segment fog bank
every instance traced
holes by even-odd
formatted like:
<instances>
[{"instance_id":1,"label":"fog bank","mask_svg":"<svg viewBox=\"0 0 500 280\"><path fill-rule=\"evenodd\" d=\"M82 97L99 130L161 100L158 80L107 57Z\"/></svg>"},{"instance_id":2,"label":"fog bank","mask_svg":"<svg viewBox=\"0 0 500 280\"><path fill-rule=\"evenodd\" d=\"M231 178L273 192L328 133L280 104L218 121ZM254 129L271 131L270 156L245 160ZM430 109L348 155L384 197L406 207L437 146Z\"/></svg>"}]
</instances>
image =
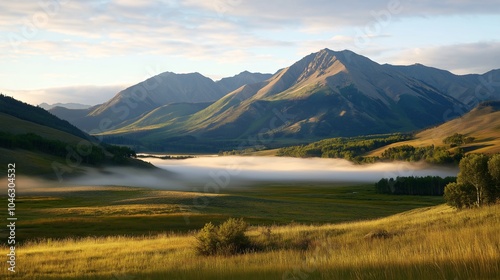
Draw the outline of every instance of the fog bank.
<instances>
[{"instance_id":1,"label":"fog bank","mask_svg":"<svg viewBox=\"0 0 500 280\"><path fill-rule=\"evenodd\" d=\"M163 160L155 158L144 159L159 167L157 170L130 168L113 168L88 169L85 175L74 178L66 178L59 184L50 183L53 187L60 186L118 186L145 187L169 190L178 190L189 191L198 190L202 191L208 188L231 188L248 186L265 182L288 183L326 183L339 185L365 183L374 183L383 178L394 178L400 176L456 176L459 168L449 168L429 165L424 163L418 163L398 162L357 165L343 159L301 158L275 157L203 156L201 157L179 160ZM45 185L38 181L21 185L34 187L37 189Z\"/></svg>"},{"instance_id":2,"label":"fog bank","mask_svg":"<svg viewBox=\"0 0 500 280\"><path fill-rule=\"evenodd\" d=\"M209 156L182 160L170 160L152 159L150 162L161 168L177 174L177 178L188 184L208 183L212 182L222 185L232 187L261 182L317 182L340 183L373 183L383 178L394 178L400 176L457 176L458 168L437 167L422 163L399 162L358 165L343 159L304 158L274 157L241 157L237 156L217 157Z\"/></svg>"}]
</instances>

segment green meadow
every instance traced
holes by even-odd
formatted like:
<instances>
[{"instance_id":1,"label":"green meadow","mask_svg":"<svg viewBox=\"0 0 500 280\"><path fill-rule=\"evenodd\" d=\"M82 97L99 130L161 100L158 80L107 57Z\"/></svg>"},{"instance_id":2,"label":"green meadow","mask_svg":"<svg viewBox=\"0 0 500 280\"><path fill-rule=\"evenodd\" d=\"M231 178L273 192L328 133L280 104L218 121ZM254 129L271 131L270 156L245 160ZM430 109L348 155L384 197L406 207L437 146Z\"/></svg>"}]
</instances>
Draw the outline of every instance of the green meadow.
<instances>
[{"instance_id":1,"label":"green meadow","mask_svg":"<svg viewBox=\"0 0 500 280\"><path fill-rule=\"evenodd\" d=\"M291 184L264 184L235 189L227 189L216 194L111 186L43 186L19 191L17 199L17 265L15 274L7 271L6 266L0 272L0 279L20 279L41 280L70 279L303 279L495 279L500 273L500 205L459 211L443 204L442 197L418 196L400 196L376 194L372 185L351 186L295 183ZM260 250L234 255L200 256L195 251L195 232L208 222L218 224L230 217L242 217L251 225L245 234L253 241L271 245ZM2 228L2 240L8 233ZM2 252L8 251L6 245L2 245Z\"/></svg>"},{"instance_id":2,"label":"green meadow","mask_svg":"<svg viewBox=\"0 0 500 280\"><path fill-rule=\"evenodd\" d=\"M376 194L373 185L348 186L321 184L267 184L224 190L217 194L211 193L172 191L141 188L110 186L105 187L67 186L36 188L21 192L16 201L20 218L18 236L20 241L36 238L58 238L119 235L135 236L164 233L184 233L201 228L207 222L221 222L230 217L242 217L252 225L286 225L291 223L310 224L336 223L379 218L420 207L433 206L444 202L441 197L421 196L399 196Z\"/></svg>"}]
</instances>

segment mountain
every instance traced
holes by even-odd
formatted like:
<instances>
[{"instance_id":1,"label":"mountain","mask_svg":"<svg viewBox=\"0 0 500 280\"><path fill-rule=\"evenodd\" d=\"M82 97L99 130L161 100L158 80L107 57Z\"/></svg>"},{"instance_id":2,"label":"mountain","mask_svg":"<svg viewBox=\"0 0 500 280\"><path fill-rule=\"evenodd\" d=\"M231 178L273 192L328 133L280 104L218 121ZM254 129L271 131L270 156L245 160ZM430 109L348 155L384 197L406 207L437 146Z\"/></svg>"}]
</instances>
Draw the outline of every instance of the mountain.
<instances>
[{"instance_id":1,"label":"mountain","mask_svg":"<svg viewBox=\"0 0 500 280\"><path fill-rule=\"evenodd\" d=\"M471 109L477 106L480 102L490 100L496 100L500 99L500 69L490 71L482 75L475 74L463 75L456 75L448 71L426 66L420 64L416 64L408 66L395 66L387 64L383 66L389 69L398 71L409 77L416 79L423 82L439 91L462 101L463 104L467 106L467 109Z\"/></svg>"},{"instance_id":2,"label":"mountain","mask_svg":"<svg viewBox=\"0 0 500 280\"><path fill-rule=\"evenodd\" d=\"M56 107L61 107L69 109L87 109L93 106L89 105L87 105L76 103L56 103L54 104L42 103L38 105L38 106L48 111L48 110L52 109Z\"/></svg>"},{"instance_id":3,"label":"mountain","mask_svg":"<svg viewBox=\"0 0 500 280\"><path fill-rule=\"evenodd\" d=\"M242 86L248 84L252 84L267 80L272 77L272 74L252 73L248 71L244 71L232 77L224 78L216 82L219 85L223 88L226 93L232 92Z\"/></svg>"},{"instance_id":4,"label":"mountain","mask_svg":"<svg viewBox=\"0 0 500 280\"><path fill-rule=\"evenodd\" d=\"M165 72L150 78L142 82L123 90L114 96L111 100L88 111L84 109L73 111L62 109L53 109L51 112L60 117L70 121L85 131L104 131L116 127L122 127L127 125L157 108L168 104L179 103L200 103L215 102L234 88L238 88L245 84L266 79L270 74L251 73L246 71L232 77L223 79L216 82L198 73L180 74L169 72Z\"/></svg>"},{"instance_id":5,"label":"mountain","mask_svg":"<svg viewBox=\"0 0 500 280\"><path fill-rule=\"evenodd\" d=\"M174 137L188 136L195 141L229 142L238 143L245 139L258 136L264 139L273 139L267 142L294 142L307 141L329 137L410 131L437 124L443 122L443 112L453 109L457 105L464 106L460 101L423 82L403 74L401 71L380 65L367 58L346 50L339 52L324 49L319 52L310 54L292 65L283 69L267 80L243 86L226 95L211 105L204 109L173 123L167 124L163 121L155 126L152 122L141 119L141 123L147 123L148 127L136 122L128 125L128 129L119 129L105 132L106 135L118 135L140 139L151 143Z\"/></svg>"},{"instance_id":6,"label":"mountain","mask_svg":"<svg viewBox=\"0 0 500 280\"><path fill-rule=\"evenodd\" d=\"M50 112L69 120L80 128L97 135L109 137L122 143L142 143L145 150L212 151L231 149L243 146L262 145L272 147L316 141L323 138L414 131L440 124L465 114L483 100L500 100L500 70L493 70L482 75L455 75L450 72L418 64L408 66L382 65L349 50L339 51L325 49L310 54L272 75L246 72L215 82L198 73L180 74L166 72L119 92L113 99L88 111L78 111L59 109Z\"/></svg>"},{"instance_id":7,"label":"mountain","mask_svg":"<svg viewBox=\"0 0 500 280\"><path fill-rule=\"evenodd\" d=\"M101 106L103 104L98 104L100 105L93 106L86 109L71 109L63 107L57 106L47 111L59 118L67 121L82 129L86 127L91 128L95 127L99 125L99 119L87 117L90 113Z\"/></svg>"}]
</instances>

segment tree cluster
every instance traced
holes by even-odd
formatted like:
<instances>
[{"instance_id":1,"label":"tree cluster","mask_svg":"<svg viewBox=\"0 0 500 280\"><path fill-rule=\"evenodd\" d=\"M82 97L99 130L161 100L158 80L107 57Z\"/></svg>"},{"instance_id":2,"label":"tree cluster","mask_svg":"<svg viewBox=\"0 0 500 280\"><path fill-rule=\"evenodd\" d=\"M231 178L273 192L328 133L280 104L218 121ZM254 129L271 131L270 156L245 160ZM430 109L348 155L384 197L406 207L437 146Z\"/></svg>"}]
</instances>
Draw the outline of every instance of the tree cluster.
<instances>
[{"instance_id":1,"label":"tree cluster","mask_svg":"<svg viewBox=\"0 0 500 280\"><path fill-rule=\"evenodd\" d=\"M392 178L387 179L385 178L381 179L379 182L375 183L375 188L377 193L387 194L406 195L419 195L442 196L444 193L445 186L448 184L456 181L456 177L448 177L442 178L438 176L415 177L412 176L408 177L397 177L396 179Z\"/></svg>"},{"instance_id":2,"label":"tree cluster","mask_svg":"<svg viewBox=\"0 0 500 280\"><path fill-rule=\"evenodd\" d=\"M396 134L384 137L365 137L343 138L335 138L323 140L306 145L286 147L278 150L277 156L304 157L341 158L357 162L372 162L377 159L371 158L365 158L361 155L373 150L390 144L411 139L411 135L399 134Z\"/></svg>"},{"instance_id":3,"label":"tree cluster","mask_svg":"<svg viewBox=\"0 0 500 280\"><path fill-rule=\"evenodd\" d=\"M500 153L490 156L482 154L469 154L460 161L459 165L460 171L458 175L457 182L448 184L445 188L444 197L449 205L459 208L469 208L475 206L479 207L485 204L492 204L500 201Z\"/></svg>"},{"instance_id":4,"label":"tree cluster","mask_svg":"<svg viewBox=\"0 0 500 280\"><path fill-rule=\"evenodd\" d=\"M465 135L457 133L454 134L454 135L447 137L443 140L444 145L445 144L449 144L452 147L460 146L466 144L468 144L474 142L475 138L473 137L466 137Z\"/></svg>"},{"instance_id":5,"label":"tree cluster","mask_svg":"<svg viewBox=\"0 0 500 280\"><path fill-rule=\"evenodd\" d=\"M417 161L425 161L429 163L439 164L443 164L458 163L463 156L463 152L459 149L456 153L452 153L444 147L435 147L434 145L423 147L416 147L409 145L403 145L401 146L389 148L381 154L382 159L393 160L416 162Z\"/></svg>"}]
</instances>

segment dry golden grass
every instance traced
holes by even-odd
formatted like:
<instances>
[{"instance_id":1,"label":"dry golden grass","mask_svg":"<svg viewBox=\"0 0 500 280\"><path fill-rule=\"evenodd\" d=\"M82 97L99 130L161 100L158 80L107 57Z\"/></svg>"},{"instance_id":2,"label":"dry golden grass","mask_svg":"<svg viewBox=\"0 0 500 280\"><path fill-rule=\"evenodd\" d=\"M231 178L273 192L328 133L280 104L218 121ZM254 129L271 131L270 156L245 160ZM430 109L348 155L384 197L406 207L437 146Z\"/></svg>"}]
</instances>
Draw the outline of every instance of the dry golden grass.
<instances>
[{"instance_id":1,"label":"dry golden grass","mask_svg":"<svg viewBox=\"0 0 500 280\"><path fill-rule=\"evenodd\" d=\"M112 237L38 241L25 244L17 248L18 265L16 274L8 274L6 268L0 272L0 278L5 279L239 279L493 279L500 274L500 205L462 211L458 211L444 205L422 208L376 220L318 226L306 225L275 226L270 228L272 236L283 242L304 239L309 246L306 250L290 249L277 249L228 257L224 256L206 257L196 255L192 247L195 240L192 234L184 235L161 235L138 237L116 236ZM368 239L363 236L374 230L386 230L390 236L385 239ZM254 240L261 239L264 228L252 227L247 234Z\"/></svg>"},{"instance_id":2,"label":"dry golden grass","mask_svg":"<svg viewBox=\"0 0 500 280\"><path fill-rule=\"evenodd\" d=\"M443 143L444 138L452 135L458 133L477 138L474 143L462 146L466 151L470 151L476 153L496 153L500 152L500 111L494 112L490 107L475 109L462 117L452 120L434 128L428 129L416 134L416 139L392 144L375 150L369 153L368 156L380 156L386 149L403 145L411 145L416 147L420 147L433 145L438 146L446 146Z\"/></svg>"}]
</instances>

